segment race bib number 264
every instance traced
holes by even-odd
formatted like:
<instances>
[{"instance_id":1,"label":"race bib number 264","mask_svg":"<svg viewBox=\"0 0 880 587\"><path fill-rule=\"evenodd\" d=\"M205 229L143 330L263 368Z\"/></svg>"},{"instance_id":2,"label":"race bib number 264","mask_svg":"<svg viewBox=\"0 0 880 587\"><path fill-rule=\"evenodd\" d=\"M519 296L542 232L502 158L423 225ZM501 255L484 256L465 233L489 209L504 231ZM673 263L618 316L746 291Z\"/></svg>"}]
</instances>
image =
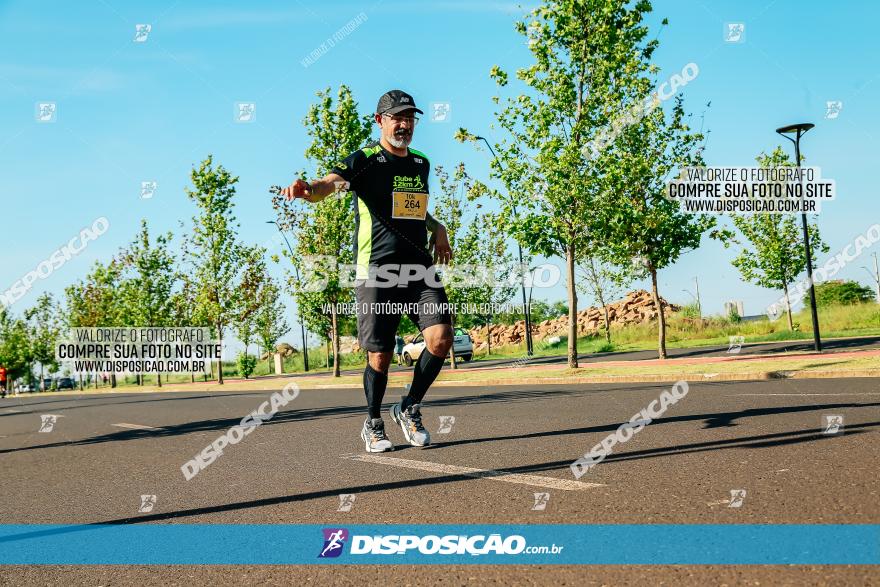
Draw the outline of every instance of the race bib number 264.
<instances>
[{"instance_id":1,"label":"race bib number 264","mask_svg":"<svg viewBox=\"0 0 880 587\"><path fill-rule=\"evenodd\" d=\"M393 203L392 218L399 219L413 219L426 220L427 204L428 193L393 191Z\"/></svg>"}]
</instances>

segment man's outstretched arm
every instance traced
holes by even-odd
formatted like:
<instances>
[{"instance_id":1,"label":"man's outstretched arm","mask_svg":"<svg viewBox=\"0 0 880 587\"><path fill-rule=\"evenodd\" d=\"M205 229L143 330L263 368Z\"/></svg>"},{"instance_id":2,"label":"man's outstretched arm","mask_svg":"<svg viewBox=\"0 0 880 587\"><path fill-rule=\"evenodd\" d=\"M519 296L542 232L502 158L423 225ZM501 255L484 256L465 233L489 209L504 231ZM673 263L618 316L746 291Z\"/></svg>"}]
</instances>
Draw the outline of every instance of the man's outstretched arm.
<instances>
[{"instance_id":1,"label":"man's outstretched arm","mask_svg":"<svg viewBox=\"0 0 880 587\"><path fill-rule=\"evenodd\" d=\"M304 180L300 179L295 180L289 187L282 188L280 194L289 200L296 198L304 199L310 202L320 202L331 194L341 190L343 185L347 187L347 181L339 175L334 173L330 173L323 178L308 182Z\"/></svg>"}]
</instances>

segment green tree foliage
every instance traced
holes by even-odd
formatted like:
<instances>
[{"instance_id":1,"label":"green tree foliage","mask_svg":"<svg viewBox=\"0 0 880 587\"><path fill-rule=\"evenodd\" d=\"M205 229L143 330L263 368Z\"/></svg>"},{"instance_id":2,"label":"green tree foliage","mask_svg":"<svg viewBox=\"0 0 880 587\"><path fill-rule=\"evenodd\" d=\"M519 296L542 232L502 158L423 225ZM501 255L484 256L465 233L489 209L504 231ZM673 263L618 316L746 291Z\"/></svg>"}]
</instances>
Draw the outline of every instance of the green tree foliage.
<instances>
[{"instance_id":1,"label":"green tree foliage","mask_svg":"<svg viewBox=\"0 0 880 587\"><path fill-rule=\"evenodd\" d=\"M218 342L222 344L225 329L234 318L237 305L236 279L239 274L242 248L237 239L237 224L233 210L233 200L238 177L234 177L221 165L214 166L213 157L209 155L191 174L192 189L187 188L186 194L197 205L198 213L192 219L193 225L190 237L190 246L187 251L194 268L194 281L196 286L198 312L215 331ZM223 384L222 364L217 360L218 383Z\"/></svg>"},{"instance_id":2,"label":"green tree foliage","mask_svg":"<svg viewBox=\"0 0 880 587\"><path fill-rule=\"evenodd\" d=\"M730 240L728 245L733 242L740 244L740 251L732 262L745 280L761 287L783 291L789 330L794 330L788 286L806 269L806 255L800 222L796 215L782 214L732 215L731 220L743 238ZM770 168L792 166L793 162L778 145L770 154L761 153L756 159L760 166ZM818 226L815 222L808 225L812 259L816 258L818 252L827 252L830 248L822 242Z\"/></svg>"},{"instance_id":3,"label":"green tree foliage","mask_svg":"<svg viewBox=\"0 0 880 587\"><path fill-rule=\"evenodd\" d=\"M668 115L664 108L656 108L624 130L611 146L607 147L598 159L607 165L606 188L603 204L598 207L596 235L601 237L602 245L595 250L614 266L643 269L651 278L653 300L658 314L658 357L666 359L666 319L658 286L658 272L676 262L683 253L699 247L703 234L715 227L716 219L710 216L689 214L680 210L679 204L666 198L666 181L682 167L703 165L701 144L704 135L691 131L683 108L683 98L678 95Z\"/></svg>"},{"instance_id":4,"label":"green tree foliage","mask_svg":"<svg viewBox=\"0 0 880 587\"><path fill-rule=\"evenodd\" d=\"M44 370L48 370L50 374L57 372L59 367L55 354L55 346L62 334L63 324L61 310L51 294L45 293L38 297L35 305L25 311L24 316L26 321L33 360L40 363L40 380L43 380Z\"/></svg>"},{"instance_id":5,"label":"green tree foliage","mask_svg":"<svg viewBox=\"0 0 880 587\"><path fill-rule=\"evenodd\" d=\"M508 99L495 118L509 137L496 145L497 157L492 160L493 175L502 181L512 197L501 204L511 234L534 253L566 259L569 323L568 366L577 367L577 356L575 263L592 244L597 209L603 189L601 165L590 156L589 146L633 93L646 84L639 76L648 69L647 63L657 43L645 40L648 30L641 22L651 3L643 0L629 6L616 0L545 1L515 26L527 39L534 63L516 71L516 77L527 87L525 92ZM500 87L508 85L508 74L496 65L490 74ZM462 128L457 138L475 138Z\"/></svg>"},{"instance_id":6,"label":"green tree foliage","mask_svg":"<svg viewBox=\"0 0 880 587\"><path fill-rule=\"evenodd\" d=\"M273 279L268 278L263 285L258 294L259 305L255 317L255 331L260 343L269 355L266 360L271 360L271 353L274 353L279 339L291 330L285 318L285 308L280 298L280 287Z\"/></svg>"},{"instance_id":7,"label":"green tree foliage","mask_svg":"<svg viewBox=\"0 0 880 587\"><path fill-rule=\"evenodd\" d=\"M67 325L71 327L117 327L126 325L130 314L125 306L123 279L123 264L115 258L106 264L96 262L85 278L65 289ZM111 386L116 387L115 374L111 374ZM97 386L98 375L96 372L95 381Z\"/></svg>"},{"instance_id":8,"label":"green tree foliage","mask_svg":"<svg viewBox=\"0 0 880 587\"><path fill-rule=\"evenodd\" d=\"M126 325L138 327L168 327L174 324L174 300L172 293L176 283L175 257L169 248L173 237L170 232L159 236L151 243L147 220L141 222L141 230L129 247L121 252L119 260L125 273L120 289L126 321ZM158 386L161 387L161 373L156 373Z\"/></svg>"},{"instance_id":9,"label":"green tree foliage","mask_svg":"<svg viewBox=\"0 0 880 587\"><path fill-rule=\"evenodd\" d=\"M23 378L29 381L32 379L32 367L34 360L33 350L34 346L31 340L31 333L26 322L20 318L16 318L11 312L8 307L0 306L0 365L7 369L8 386L18 378Z\"/></svg>"},{"instance_id":10,"label":"green tree foliage","mask_svg":"<svg viewBox=\"0 0 880 587\"><path fill-rule=\"evenodd\" d=\"M264 289L269 278L265 261L266 250L262 246L242 247L242 263L243 267L240 281L237 288L237 307L235 311L235 327L238 338L245 346L245 353L248 353L249 346L256 336L256 320L261 304L261 293Z\"/></svg>"},{"instance_id":11,"label":"green tree foliage","mask_svg":"<svg viewBox=\"0 0 880 587\"><path fill-rule=\"evenodd\" d=\"M239 375L240 375L246 379L254 372L257 362L257 358L249 354L245 350L237 355L237 367Z\"/></svg>"},{"instance_id":12,"label":"green tree foliage","mask_svg":"<svg viewBox=\"0 0 880 587\"><path fill-rule=\"evenodd\" d=\"M296 237L295 254L291 260L300 277L290 276L288 281L300 313L311 331L325 334L332 342L334 356L339 356L339 337L354 320L352 315L341 315L336 312L336 304L354 301L353 289L341 285L337 269L338 264L353 264L352 239L354 216L351 194L342 185L336 194L315 204L297 200L289 202L279 196L272 198L279 226L294 233ZM349 87L341 85L334 100L329 88L317 93L318 101L309 108L304 123L311 141L305 153L306 160L311 164L318 176L324 176L340 161L349 154L364 146L370 135L372 122L370 116L360 116ZM334 361L334 376L340 376L340 361ZM331 309L328 316L323 309L326 305Z\"/></svg>"},{"instance_id":13,"label":"green tree foliage","mask_svg":"<svg viewBox=\"0 0 880 587\"><path fill-rule=\"evenodd\" d=\"M480 211L482 203L470 204L487 193L484 186L477 182L472 182L465 169L464 164L460 162L450 176L441 165L435 167L440 192L434 198L434 215L446 228L447 236L454 255L449 267L454 273L457 268L467 269L460 272L462 279L473 280L473 283L456 283L456 278L448 279L447 295L451 303L460 308L485 308L487 312L470 312L454 315L454 325L465 327L491 324L493 316L492 307L500 305L510 300L515 290L515 286L507 284L513 268L512 256L507 252L506 235L497 216L493 214ZM469 220L466 232L461 231L467 216Z\"/></svg>"},{"instance_id":14,"label":"green tree foliage","mask_svg":"<svg viewBox=\"0 0 880 587\"><path fill-rule=\"evenodd\" d=\"M815 285L816 300L817 306L848 305L874 301L874 292L870 287L864 286L855 281L835 280ZM809 305L809 293L802 299L805 305Z\"/></svg>"}]
</instances>

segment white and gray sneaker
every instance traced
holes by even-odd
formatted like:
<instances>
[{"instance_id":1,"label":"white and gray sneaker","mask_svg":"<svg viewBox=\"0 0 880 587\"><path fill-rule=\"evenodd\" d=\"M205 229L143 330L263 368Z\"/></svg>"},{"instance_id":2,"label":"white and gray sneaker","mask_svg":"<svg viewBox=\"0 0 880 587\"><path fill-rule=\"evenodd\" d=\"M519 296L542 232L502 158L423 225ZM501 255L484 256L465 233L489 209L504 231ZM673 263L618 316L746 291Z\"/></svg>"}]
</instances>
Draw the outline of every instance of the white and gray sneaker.
<instances>
[{"instance_id":1,"label":"white and gray sneaker","mask_svg":"<svg viewBox=\"0 0 880 587\"><path fill-rule=\"evenodd\" d=\"M420 410L420 404L412 404L405 410L401 410L403 398L400 403L393 404L390 409L390 415L392 420L400 426L407 441L413 446L417 446L421 447L430 445L430 433L423 427Z\"/></svg>"},{"instance_id":2,"label":"white and gray sneaker","mask_svg":"<svg viewBox=\"0 0 880 587\"><path fill-rule=\"evenodd\" d=\"M377 418L371 419L368 417L365 421L361 433L361 437L365 444L365 450L368 452L384 452L393 450L393 446L391 442L387 437L384 427L384 422L382 418Z\"/></svg>"}]
</instances>

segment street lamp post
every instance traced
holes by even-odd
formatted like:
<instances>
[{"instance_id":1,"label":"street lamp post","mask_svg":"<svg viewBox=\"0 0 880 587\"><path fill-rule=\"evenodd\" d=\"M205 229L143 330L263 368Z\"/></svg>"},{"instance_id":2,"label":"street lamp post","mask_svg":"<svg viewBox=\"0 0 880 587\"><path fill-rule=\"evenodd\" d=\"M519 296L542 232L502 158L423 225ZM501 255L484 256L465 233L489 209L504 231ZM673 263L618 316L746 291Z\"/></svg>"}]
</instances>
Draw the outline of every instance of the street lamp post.
<instances>
[{"instance_id":1,"label":"street lamp post","mask_svg":"<svg viewBox=\"0 0 880 587\"><path fill-rule=\"evenodd\" d=\"M871 275L872 279L875 283L876 289L876 301L880 304L880 268L878 268L878 261L877 254L876 252L872 254L874 261L874 271L872 272L866 267L862 267Z\"/></svg>"},{"instance_id":2,"label":"street lamp post","mask_svg":"<svg viewBox=\"0 0 880 587\"><path fill-rule=\"evenodd\" d=\"M304 369L305 373L309 371L308 355L307 346L306 334L302 312L300 310L299 314L303 347ZM281 234L291 254L291 261L294 257L294 252L284 232L276 221L267 221L267 222L275 225ZM293 265L298 283L301 280L298 268L294 263Z\"/></svg>"},{"instance_id":3,"label":"street lamp post","mask_svg":"<svg viewBox=\"0 0 880 587\"><path fill-rule=\"evenodd\" d=\"M530 309L530 304L527 300L524 282L521 282L521 288L525 321L526 337L527 355L531 356L533 353L533 344L531 328ZM492 154L493 158L498 159L490 144L486 138L478 135L476 139L484 142ZM517 240L518 257L520 268L523 266L523 257L521 244ZM514 216L517 216L517 211L515 205L511 200ZM501 165L499 160L499 167Z\"/></svg>"},{"instance_id":4,"label":"street lamp post","mask_svg":"<svg viewBox=\"0 0 880 587\"><path fill-rule=\"evenodd\" d=\"M813 281L811 249L810 245L806 213L802 211L801 218L805 250L807 274L809 282L810 304L812 324L814 335L814 347L817 352L822 351L817 311L815 290ZM800 123L778 128L776 132L792 142L795 146L796 162L797 167L801 168L801 156L799 148L799 143L801 136L814 127L814 124L808 123ZM790 134L794 134L795 138L788 136Z\"/></svg>"}]
</instances>

